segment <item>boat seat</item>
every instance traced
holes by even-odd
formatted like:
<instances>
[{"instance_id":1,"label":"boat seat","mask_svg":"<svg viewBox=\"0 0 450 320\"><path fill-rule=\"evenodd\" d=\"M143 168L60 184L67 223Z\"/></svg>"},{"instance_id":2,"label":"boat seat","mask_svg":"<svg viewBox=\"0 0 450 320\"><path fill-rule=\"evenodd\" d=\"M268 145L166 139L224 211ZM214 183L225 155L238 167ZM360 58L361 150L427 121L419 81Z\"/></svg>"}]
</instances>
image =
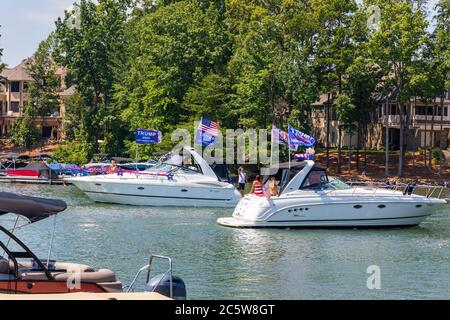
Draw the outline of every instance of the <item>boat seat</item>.
<instances>
[{"instance_id":1,"label":"boat seat","mask_svg":"<svg viewBox=\"0 0 450 320\"><path fill-rule=\"evenodd\" d=\"M9 274L10 272L9 262L8 260L3 258L4 257L0 257L0 274Z\"/></svg>"},{"instance_id":2,"label":"boat seat","mask_svg":"<svg viewBox=\"0 0 450 320\"><path fill-rule=\"evenodd\" d=\"M66 281L72 277L74 273L80 273L80 278L82 282L89 283L99 283L106 282L104 283L116 282L116 276L112 271L105 269L101 269L96 271L91 267L86 265L73 263L65 263L55 262L55 271L50 270L50 271L56 281ZM31 260L19 263L19 271L20 277L24 280L46 280L47 276L44 272L31 270L32 264ZM0 273L14 272L14 264L5 259L0 259Z\"/></svg>"},{"instance_id":3,"label":"boat seat","mask_svg":"<svg viewBox=\"0 0 450 320\"><path fill-rule=\"evenodd\" d=\"M63 271L68 273L79 272L83 273L86 272L92 272L96 271L91 267L86 265L81 264L56 262L55 265L55 270L59 272ZM32 267L32 263L31 261L27 261L25 262L20 262L19 265L19 271L25 272L29 272ZM14 271L14 265L11 260L10 265L10 269Z\"/></svg>"},{"instance_id":4,"label":"boat seat","mask_svg":"<svg viewBox=\"0 0 450 320\"><path fill-rule=\"evenodd\" d=\"M116 282L117 280L115 274L111 271L107 269L100 269L99 271L95 272L86 272L80 273L80 276L81 282L90 283L105 283ZM58 274L53 274L55 280L60 281L67 281L69 278L73 276L73 273L56 273Z\"/></svg>"},{"instance_id":5,"label":"boat seat","mask_svg":"<svg viewBox=\"0 0 450 320\"><path fill-rule=\"evenodd\" d=\"M117 282L115 274L111 271L106 269L102 269L96 272L80 272L80 279L82 283L106 283ZM44 272L25 272L20 274L21 280L30 281L47 280L47 277ZM58 281L65 282L73 277L74 273L52 272L54 280Z\"/></svg>"}]
</instances>

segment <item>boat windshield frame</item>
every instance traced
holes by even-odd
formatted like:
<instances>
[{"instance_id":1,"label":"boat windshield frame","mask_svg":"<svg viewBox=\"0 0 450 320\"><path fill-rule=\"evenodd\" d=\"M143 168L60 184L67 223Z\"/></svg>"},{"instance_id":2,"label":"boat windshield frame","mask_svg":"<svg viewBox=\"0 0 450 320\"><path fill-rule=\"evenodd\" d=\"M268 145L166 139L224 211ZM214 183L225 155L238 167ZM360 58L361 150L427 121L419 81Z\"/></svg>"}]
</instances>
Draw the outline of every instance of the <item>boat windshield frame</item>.
<instances>
[{"instance_id":1,"label":"boat windshield frame","mask_svg":"<svg viewBox=\"0 0 450 320\"><path fill-rule=\"evenodd\" d=\"M331 186L329 178L325 169L313 167L308 173L302 182L299 188L299 190L308 191L306 190L310 190L319 191L317 190L323 191L327 189ZM313 174L317 174L315 173L320 173L319 180L319 181L315 183L311 183L310 178ZM305 184L308 183L308 185Z\"/></svg>"},{"instance_id":2,"label":"boat windshield frame","mask_svg":"<svg viewBox=\"0 0 450 320\"><path fill-rule=\"evenodd\" d=\"M19 273L19 264L18 259L32 259L39 267L42 272L44 272L48 280L54 280L53 276L48 269L36 255L19 239L11 232L4 227L0 225L0 232L4 233L8 238L14 242L21 248L25 251L19 252L11 251L0 239L0 247L4 252L0 257L5 259L4 255L6 255L9 261L12 261L14 266L14 275L17 280L20 278Z\"/></svg>"},{"instance_id":3,"label":"boat windshield frame","mask_svg":"<svg viewBox=\"0 0 450 320\"><path fill-rule=\"evenodd\" d=\"M308 191L306 190L321 191L326 191L333 190L331 191L345 190L349 190L353 188L341 180L334 176L328 176L326 169L320 168L313 168L308 174L303 181L299 190ZM320 182L319 182L305 186L305 183L309 182L309 177L313 174L318 172L321 174L320 178Z\"/></svg>"},{"instance_id":4,"label":"boat windshield frame","mask_svg":"<svg viewBox=\"0 0 450 320\"><path fill-rule=\"evenodd\" d=\"M151 172L156 171L164 171L170 173L174 173L179 170L184 170L189 171L185 173L190 173L204 175L201 165L197 162L194 156L189 152L184 149L177 153L169 152L161 157L157 164L145 171ZM184 161L188 158L195 168L195 169L188 166L184 165ZM175 157L179 157L181 164L172 163L171 160ZM169 166L171 169L163 168L159 168L163 166Z\"/></svg>"},{"instance_id":5,"label":"boat windshield frame","mask_svg":"<svg viewBox=\"0 0 450 320\"><path fill-rule=\"evenodd\" d=\"M164 162L159 164L158 164L147 170L150 171L164 171L169 173L173 173L181 169L181 170L185 170L193 173L194 174L203 174L203 173L188 167L180 165L173 164L171 163ZM173 168L167 170L165 169L159 169L157 168L161 166L169 166Z\"/></svg>"}]
</instances>

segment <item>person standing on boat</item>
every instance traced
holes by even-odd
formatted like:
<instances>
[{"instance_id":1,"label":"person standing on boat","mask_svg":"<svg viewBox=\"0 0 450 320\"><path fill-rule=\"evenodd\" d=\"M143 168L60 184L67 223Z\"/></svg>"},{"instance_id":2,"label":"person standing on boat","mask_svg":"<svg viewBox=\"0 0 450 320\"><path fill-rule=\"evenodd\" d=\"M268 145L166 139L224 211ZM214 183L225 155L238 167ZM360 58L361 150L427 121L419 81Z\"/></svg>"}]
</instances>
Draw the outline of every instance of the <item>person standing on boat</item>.
<instances>
[{"instance_id":1,"label":"person standing on boat","mask_svg":"<svg viewBox=\"0 0 450 320\"><path fill-rule=\"evenodd\" d=\"M243 167L240 167L238 171L238 189L243 192L245 191L245 189L247 181L247 176L245 171Z\"/></svg>"},{"instance_id":2,"label":"person standing on boat","mask_svg":"<svg viewBox=\"0 0 450 320\"><path fill-rule=\"evenodd\" d=\"M109 173L112 174L117 172L118 171L118 167L115 161L113 160L110 167L109 168Z\"/></svg>"},{"instance_id":3,"label":"person standing on boat","mask_svg":"<svg viewBox=\"0 0 450 320\"><path fill-rule=\"evenodd\" d=\"M255 179L252 185L252 188L250 193L255 195L258 196L263 197L264 195L264 193L263 186L261 182L261 178L258 174Z\"/></svg>"}]
</instances>

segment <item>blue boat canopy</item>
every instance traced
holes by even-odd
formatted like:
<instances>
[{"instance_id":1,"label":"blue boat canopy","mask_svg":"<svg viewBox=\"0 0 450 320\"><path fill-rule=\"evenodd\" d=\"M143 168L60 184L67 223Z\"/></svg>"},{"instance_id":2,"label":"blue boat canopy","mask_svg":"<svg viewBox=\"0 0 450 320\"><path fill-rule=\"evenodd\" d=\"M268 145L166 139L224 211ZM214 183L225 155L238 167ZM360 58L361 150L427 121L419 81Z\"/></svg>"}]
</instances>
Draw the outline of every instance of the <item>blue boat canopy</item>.
<instances>
[{"instance_id":1,"label":"blue boat canopy","mask_svg":"<svg viewBox=\"0 0 450 320\"><path fill-rule=\"evenodd\" d=\"M63 201L33 197L10 193L0 192L0 216L10 213L13 213L24 217L30 221L31 224L47 218L67 209L67 204Z\"/></svg>"}]
</instances>

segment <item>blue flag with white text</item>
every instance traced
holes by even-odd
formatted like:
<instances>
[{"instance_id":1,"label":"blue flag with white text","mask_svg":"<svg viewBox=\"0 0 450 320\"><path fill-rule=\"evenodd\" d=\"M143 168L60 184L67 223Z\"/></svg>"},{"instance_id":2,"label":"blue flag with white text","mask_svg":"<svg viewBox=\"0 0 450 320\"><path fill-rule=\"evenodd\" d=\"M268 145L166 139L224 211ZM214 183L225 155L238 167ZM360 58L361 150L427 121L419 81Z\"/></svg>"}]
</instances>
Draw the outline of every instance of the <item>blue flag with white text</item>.
<instances>
[{"instance_id":1,"label":"blue flag with white text","mask_svg":"<svg viewBox=\"0 0 450 320\"><path fill-rule=\"evenodd\" d=\"M272 143L277 143L279 144L288 146L289 144L289 142L288 133L284 131L279 129L274 125L272 127ZM291 143L290 147L291 151L297 151L299 147L298 145Z\"/></svg>"},{"instance_id":2,"label":"blue flag with white text","mask_svg":"<svg viewBox=\"0 0 450 320\"><path fill-rule=\"evenodd\" d=\"M298 145L301 147L311 148L315 146L316 142L316 139L294 128L290 125L289 126L288 131L290 142L290 144Z\"/></svg>"},{"instance_id":3,"label":"blue flag with white text","mask_svg":"<svg viewBox=\"0 0 450 320\"><path fill-rule=\"evenodd\" d=\"M157 130L137 129L136 132L136 143L139 144L147 145L152 144L157 144L161 143L162 139L162 134L161 132Z\"/></svg>"}]
</instances>

